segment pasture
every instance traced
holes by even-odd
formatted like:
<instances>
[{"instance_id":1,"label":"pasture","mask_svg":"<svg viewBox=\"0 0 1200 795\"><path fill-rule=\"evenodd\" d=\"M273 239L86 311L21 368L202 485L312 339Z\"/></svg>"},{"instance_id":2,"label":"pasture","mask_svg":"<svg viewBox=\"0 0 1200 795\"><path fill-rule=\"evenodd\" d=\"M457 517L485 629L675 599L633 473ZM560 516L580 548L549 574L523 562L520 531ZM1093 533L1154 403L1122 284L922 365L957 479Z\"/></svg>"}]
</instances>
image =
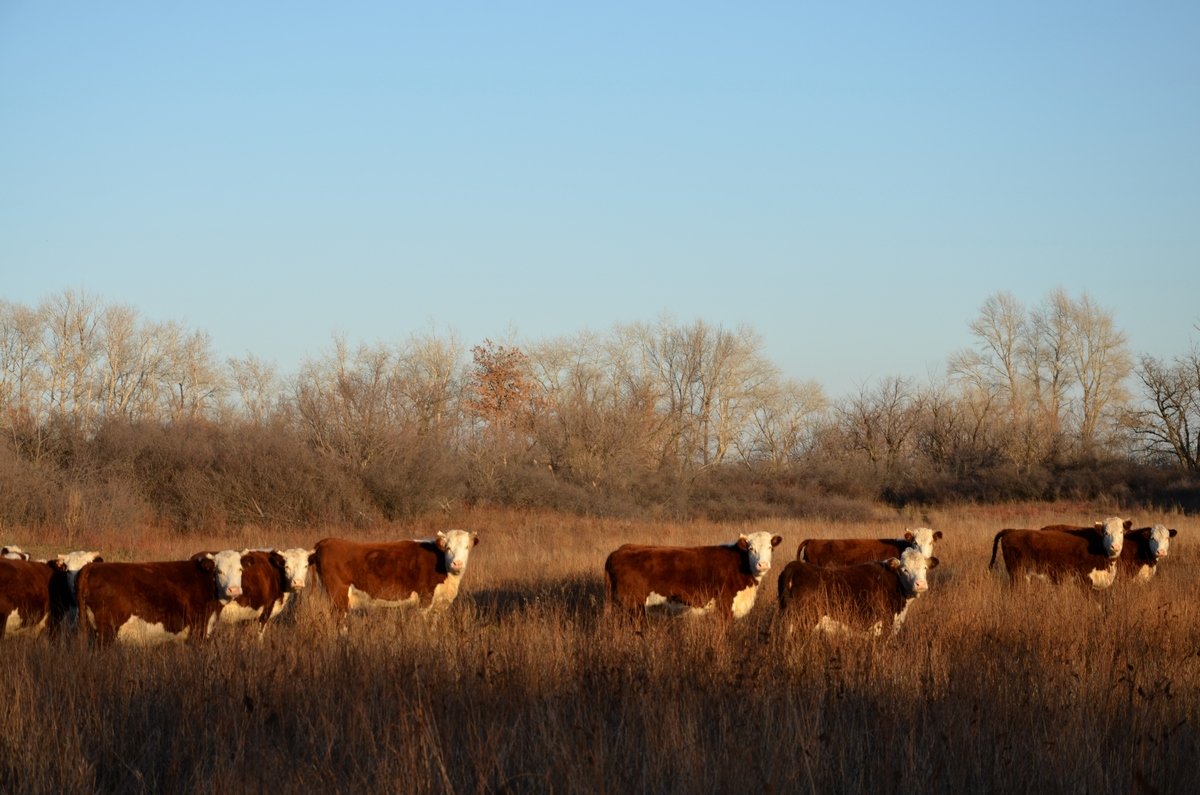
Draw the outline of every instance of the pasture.
<instances>
[{"instance_id":1,"label":"pasture","mask_svg":"<svg viewBox=\"0 0 1200 795\"><path fill-rule=\"evenodd\" d=\"M254 629L222 627L205 645L93 649L78 637L5 640L0 646L0 788L4 792L175 792L534 793L863 792L1189 792L1197 791L1200 724L1200 519L1076 505L1020 505L936 510L913 516L881 510L872 522L777 521L735 523L602 520L547 513L477 511L369 531L329 528L281 535L248 527L232 537L148 537L2 538L41 556L74 548L100 549L108 561L179 558L200 549L265 545L309 547L328 534L371 541L415 537L458 526L480 532L458 599L447 612L431 617L391 611L351 617L343 634L330 617L328 598L314 582L299 598L295 613L259 640ZM921 524L944 531L928 592L915 602L899 635L871 640L776 632L776 578L806 537L893 536ZM784 535L753 609L742 621L654 621L639 634L605 612L602 568L606 555L621 543L714 544L760 528ZM987 571L993 534L1001 528L1092 521L1113 513L1133 518L1136 526L1161 521L1180 530L1156 578L1145 586L1121 581L1103 593L1040 584L1010 590L1003 570Z\"/></svg>"}]
</instances>

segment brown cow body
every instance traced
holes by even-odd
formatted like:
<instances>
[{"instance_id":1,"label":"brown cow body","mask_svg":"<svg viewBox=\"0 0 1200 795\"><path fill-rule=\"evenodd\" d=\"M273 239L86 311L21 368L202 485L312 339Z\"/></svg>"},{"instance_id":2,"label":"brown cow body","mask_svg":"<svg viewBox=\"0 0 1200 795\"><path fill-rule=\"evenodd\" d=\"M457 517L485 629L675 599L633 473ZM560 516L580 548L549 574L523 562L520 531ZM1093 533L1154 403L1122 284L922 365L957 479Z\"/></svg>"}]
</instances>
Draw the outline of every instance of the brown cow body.
<instances>
[{"instance_id":1,"label":"brown cow body","mask_svg":"<svg viewBox=\"0 0 1200 795\"><path fill-rule=\"evenodd\" d=\"M117 640L137 644L147 644L185 640L200 641L209 635L224 604L240 594L240 554L230 551L212 555L198 555L189 560L137 563L96 563L86 567L78 575L76 588L82 624L102 646Z\"/></svg>"},{"instance_id":2,"label":"brown cow body","mask_svg":"<svg viewBox=\"0 0 1200 795\"><path fill-rule=\"evenodd\" d=\"M781 537L760 531L741 538L732 544L694 547L675 547L626 544L611 553L605 563L609 602L622 608L638 621L644 620L648 610L662 610L668 613L693 615L714 612L726 618L741 618L753 606L761 579L769 569L772 548L781 542Z\"/></svg>"},{"instance_id":3,"label":"brown cow body","mask_svg":"<svg viewBox=\"0 0 1200 795\"><path fill-rule=\"evenodd\" d=\"M25 558L0 558L0 639L7 633L35 636L47 630L52 635L56 634L64 623L72 626L76 617L75 579L79 570L94 560L101 560L96 552L73 552L49 561L32 561Z\"/></svg>"},{"instance_id":4,"label":"brown cow body","mask_svg":"<svg viewBox=\"0 0 1200 795\"><path fill-rule=\"evenodd\" d=\"M876 538L806 539L798 546L796 559L820 566L849 565L898 558L909 548L918 548L927 559L933 556L933 542L942 539L942 532L924 528L906 530L903 538Z\"/></svg>"},{"instance_id":5,"label":"brown cow body","mask_svg":"<svg viewBox=\"0 0 1200 795\"><path fill-rule=\"evenodd\" d=\"M1117 575L1117 560L1122 552L1124 531L1132 523L1113 517L1102 523L1107 529L1082 533L1064 530L1003 529L993 539L993 554L988 568L994 567L998 550L1002 550L1004 562L1013 585L1022 579L1027 581L1036 576L1055 582L1073 581L1089 584L1092 588L1099 589L1111 587Z\"/></svg>"},{"instance_id":6,"label":"brown cow body","mask_svg":"<svg viewBox=\"0 0 1200 795\"><path fill-rule=\"evenodd\" d=\"M1169 529L1162 525L1126 530L1124 534L1124 541L1118 561L1118 574L1123 578L1128 578L1136 582L1146 582L1156 574L1159 560L1168 555L1170 540L1178 534L1175 528ZM1083 537L1098 539L1100 534L1097 528L1068 525L1051 525L1040 529L1044 531L1060 531Z\"/></svg>"},{"instance_id":7,"label":"brown cow body","mask_svg":"<svg viewBox=\"0 0 1200 795\"><path fill-rule=\"evenodd\" d=\"M470 548L479 542L477 535L461 530L453 530L428 540L408 540L380 543L360 543L338 538L323 539L316 544L313 561L319 578L331 600L335 613L343 615L350 610L378 607L418 607L426 610L449 605L457 597Z\"/></svg>"},{"instance_id":8,"label":"brown cow body","mask_svg":"<svg viewBox=\"0 0 1200 795\"><path fill-rule=\"evenodd\" d=\"M927 570L938 565L938 558L925 558L916 548L907 548L898 558L832 567L825 567L799 560L791 561L781 573L778 583L779 612L788 618L789 626L796 623L807 629L829 631L849 631L878 635L887 627L894 633L899 631L911 602L928 588Z\"/></svg>"}]
</instances>

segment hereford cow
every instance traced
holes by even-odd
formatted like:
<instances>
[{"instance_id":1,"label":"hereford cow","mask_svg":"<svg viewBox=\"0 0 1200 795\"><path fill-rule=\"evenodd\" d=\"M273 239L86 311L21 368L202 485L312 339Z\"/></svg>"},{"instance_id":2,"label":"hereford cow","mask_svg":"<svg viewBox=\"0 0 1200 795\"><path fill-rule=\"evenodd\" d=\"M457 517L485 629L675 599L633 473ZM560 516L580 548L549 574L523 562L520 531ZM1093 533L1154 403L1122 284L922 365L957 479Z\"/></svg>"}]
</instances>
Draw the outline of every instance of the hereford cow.
<instances>
[{"instance_id":1,"label":"hereford cow","mask_svg":"<svg viewBox=\"0 0 1200 795\"><path fill-rule=\"evenodd\" d=\"M457 529L438 533L435 538L382 543L358 543L338 538L326 538L317 543L313 559L317 575L330 598L336 615L343 616L350 610L378 607L418 607L425 611L450 605L457 595L471 549L478 543L477 533Z\"/></svg>"},{"instance_id":2,"label":"hereford cow","mask_svg":"<svg viewBox=\"0 0 1200 795\"><path fill-rule=\"evenodd\" d=\"M626 544L611 553L605 563L609 604L619 606L639 624L650 610L675 615L697 615L715 612L725 618L740 618L747 614L754 603L760 582L771 567L773 548L781 543L783 537L759 530L748 535L743 534L734 542L718 546L674 547Z\"/></svg>"},{"instance_id":3,"label":"hereford cow","mask_svg":"<svg viewBox=\"0 0 1200 795\"><path fill-rule=\"evenodd\" d=\"M863 633L877 637L889 626L893 634L899 631L912 600L928 590L927 571L939 565L936 557L927 558L914 546L902 551L899 558L833 567L823 567L800 560L792 561L782 570L778 583L779 614L788 621L789 631L797 623L814 631Z\"/></svg>"},{"instance_id":4,"label":"hereford cow","mask_svg":"<svg viewBox=\"0 0 1200 795\"><path fill-rule=\"evenodd\" d=\"M0 559L0 639L6 634L36 636L45 631L55 635L63 622L73 625L77 614L74 588L77 574L82 567L93 561L102 560L97 553L77 551L58 556L54 561L35 561L8 558Z\"/></svg>"},{"instance_id":5,"label":"hereford cow","mask_svg":"<svg viewBox=\"0 0 1200 795\"><path fill-rule=\"evenodd\" d=\"M1158 561L1169 555L1170 539L1177 535L1177 529L1158 524L1151 527L1140 528L1125 533L1124 543L1118 565L1120 572L1137 582L1146 582L1156 574Z\"/></svg>"},{"instance_id":6,"label":"hereford cow","mask_svg":"<svg viewBox=\"0 0 1200 795\"><path fill-rule=\"evenodd\" d=\"M221 609L220 623L237 623L258 620L260 632L266 629L268 621L279 617L293 594L305 587L310 560L314 553L304 549L295 548L286 550L263 549L243 550L242 593Z\"/></svg>"},{"instance_id":7,"label":"hereford cow","mask_svg":"<svg viewBox=\"0 0 1200 795\"><path fill-rule=\"evenodd\" d=\"M1125 530L1124 541L1118 563L1118 573L1123 577L1127 577L1136 582L1145 582L1152 578L1156 572L1158 561L1169 555L1170 539L1177 535L1177 530L1160 524L1151 527ZM1057 530L1087 537L1102 532L1096 527L1080 527L1069 525L1050 525L1041 530Z\"/></svg>"},{"instance_id":8,"label":"hereford cow","mask_svg":"<svg viewBox=\"0 0 1200 795\"><path fill-rule=\"evenodd\" d=\"M226 550L216 553L200 553L187 560L143 563L95 563L83 569L77 579L77 596L83 626L101 646L116 641L148 645L169 641L200 641L210 633L223 606L240 595L244 561L240 551Z\"/></svg>"},{"instance_id":9,"label":"hereford cow","mask_svg":"<svg viewBox=\"0 0 1200 795\"><path fill-rule=\"evenodd\" d=\"M1002 549L1005 565L1010 577L1010 583L1015 584L1022 578L1027 581L1036 576L1055 582L1071 580L1090 583L1094 589L1108 588L1113 584L1117 573L1117 561L1122 552L1126 530L1131 527L1132 521L1111 517L1098 524L1095 532L1081 533L1063 530L1004 529L995 535L989 569L994 568L998 550Z\"/></svg>"},{"instance_id":10,"label":"hereford cow","mask_svg":"<svg viewBox=\"0 0 1200 795\"><path fill-rule=\"evenodd\" d=\"M29 561L30 557L29 553L23 551L20 547L13 545L8 545L0 548L0 559Z\"/></svg>"},{"instance_id":11,"label":"hereford cow","mask_svg":"<svg viewBox=\"0 0 1200 795\"><path fill-rule=\"evenodd\" d=\"M942 539L942 532L923 527L912 530L907 530L901 539L872 539L858 538L836 539L804 539L798 548L796 559L821 566L858 564L897 558L907 549L916 548L927 558L933 557L933 542Z\"/></svg>"}]
</instances>

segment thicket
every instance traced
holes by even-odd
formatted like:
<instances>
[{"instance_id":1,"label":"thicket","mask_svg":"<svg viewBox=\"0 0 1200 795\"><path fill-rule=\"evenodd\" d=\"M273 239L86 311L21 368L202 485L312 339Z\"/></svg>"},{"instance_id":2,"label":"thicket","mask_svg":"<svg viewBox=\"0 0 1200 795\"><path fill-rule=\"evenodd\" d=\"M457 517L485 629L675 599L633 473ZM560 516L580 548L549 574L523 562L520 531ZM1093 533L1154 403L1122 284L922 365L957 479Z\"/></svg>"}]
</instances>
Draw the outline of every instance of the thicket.
<instances>
[{"instance_id":1,"label":"thicket","mask_svg":"<svg viewBox=\"0 0 1200 795\"><path fill-rule=\"evenodd\" d=\"M430 333L392 344L350 346L344 339L288 376L255 357L217 362L204 333L142 319L136 310L68 291L31 308L0 301L0 525L75 529L153 526L188 532L246 525L369 524L477 504L558 509L589 515L736 518L787 515L854 519L877 501L898 505L1110 497L1119 502L1196 509L1200 432L1200 353L1168 363L1144 355L1136 365L1109 312L1059 291L1029 311L1004 293L988 298L970 329L975 345L952 356L945 379L925 384L898 375L832 401L816 383L785 379L763 353L763 343L754 330L661 320L519 347L487 340L467 351L453 336Z\"/></svg>"}]
</instances>

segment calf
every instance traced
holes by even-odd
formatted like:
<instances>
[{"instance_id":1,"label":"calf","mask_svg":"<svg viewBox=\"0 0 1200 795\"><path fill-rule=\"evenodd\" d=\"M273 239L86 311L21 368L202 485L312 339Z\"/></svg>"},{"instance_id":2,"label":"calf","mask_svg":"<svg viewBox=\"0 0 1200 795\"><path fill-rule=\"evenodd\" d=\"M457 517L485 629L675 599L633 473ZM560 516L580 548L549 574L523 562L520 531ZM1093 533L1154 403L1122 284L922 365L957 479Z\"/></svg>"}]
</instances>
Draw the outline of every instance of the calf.
<instances>
[{"instance_id":1,"label":"calf","mask_svg":"<svg viewBox=\"0 0 1200 795\"><path fill-rule=\"evenodd\" d=\"M916 548L927 558L933 557L933 542L942 539L942 532L923 527L912 530L907 530L901 539L873 539L857 538L835 539L804 539L798 548L796 559L821 566L856 564L897 558L907 549Z\"/></svg>"},{"instance_id":2,"label":"calf","mask_svg":"<svg viewBox=\"0 0 1200 795\"><path fill-rule=\"evenodd\" d=\"M83 625L100 646L115 641L148 645L169 641L202 640L210 633L223 606L241 594L243 559L239 552L228 550L216 553L200 553L187 560L143 563L95 563L83 569L77 579L77 596Z\"/></svg>"},{"instance_id":3,"label":"calf","mask_svg":"<svg viewBox=\"0 0 1200 795\"><path fill-rule=\"evenodd\" d=\"M927 571L939 565L936 557L926 558L919 549L911 547L902 551L899 558L834 567L824 567L799 560L793 561L785 567L778 581L779 614L789 619L789 629L797 621L814 631L839 632L862 632L876 637L889 625L893 634L899 631L912 600L928 590Z\"/></svg>"},{"instance_id":4,"label":"calf","mask_svg":"<svg viewBox=\"0 0 1200 795\"><path fill-rule=\"evenodd\" d=\"M998 550L1002 550L1005 565L1013 585L1022 577L1027 581L1036 576L1055 582L1071 581L1088 582L1095 589L1107 588L1113 584L1117 573L1117 561L1123 550L1125 531L1131 527L1132 522L1114 516L1097 525L1097 531L1084 533L1068 530L1045 530L1005 529L998 532L994 538L989 569L994 568Z\"/></svg>"},{"instance_id":5,"label":"calf","mask_svg":"<svg viewBox=\"0 0 1200 795\"><path fill-rule=\"evenodd\" d=\"M462 530L438 531L434 539L376 543L360 543L338 538L326 538L316 544L313 561L318 577L329 596L335 613L343 616L350 610L377 607L418 607L424 610L447 606L456 598L471 550L478 542L478 535Z\"/></svg>"},{"instance_id":6,"label":"calf","mask_svg":"<svg viewBox=\"0 0 1200 795\"><path fill-rule=\"evenodd\" d=\"M235 623L258 620L260 632L265 630L267 623L281 614L293 594L305 587L309 563L313 553L304 549L276 550L275 549L243 550L242 593L221 609L220 623Z\"/></svg>"},{"instance_id":7,"label":"calf","mask_svg":"<svg viewBox=\"0 0 1200 795\"><path fill-rule=\"evenodd\" d=\"M639 623L643 621L648 611L693 615L715 612L727 619L744 617L753 606L760 582L771 567L773 548L782 542L781 536L760 531L741 536L735 542L716 546L684 547L651 546L626 544L611 553L605 563L609 604L618 606Z\"/></svg>"},{"instance_id":8,"label":"calf","mask_svg":"<svg viewBox=\"0 0 1200 795\"><path fill-rule=\"evenodd\" d=\"M36 636L47 630L53 636L65 622L73 626L77 613L74 587L78 571L90 562L102 560L97 553L77 551L58 556L54 561L30 561L26 559L0 558L0 640L7 634Z\"/></svg>"}]
</instances>

